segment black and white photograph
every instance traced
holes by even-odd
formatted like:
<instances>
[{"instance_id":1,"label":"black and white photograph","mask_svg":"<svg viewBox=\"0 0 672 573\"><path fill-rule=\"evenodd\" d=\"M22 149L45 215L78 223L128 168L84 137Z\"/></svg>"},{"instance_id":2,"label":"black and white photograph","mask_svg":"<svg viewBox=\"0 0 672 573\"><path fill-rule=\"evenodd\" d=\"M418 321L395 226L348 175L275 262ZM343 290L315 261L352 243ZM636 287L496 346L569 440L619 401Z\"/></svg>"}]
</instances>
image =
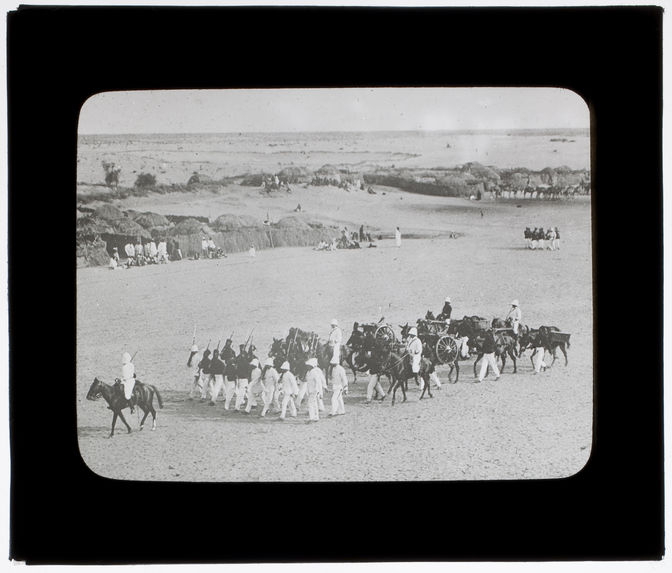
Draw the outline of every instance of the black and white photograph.
<instances>
[{"instance_id":1,"label":"black and white photograph","mask_svg":"<svg viewBox=\"0 0 672 573\"><path fill-rule=\"evenodd\" d=\"M372 89L194 90L97 93L83 105L79 119L77 167L77 422L80 453L89 468L101 476L127 480L210 481L390 481L540 479L568 477L580 471L590 457L593 421L590 118L586 103L573 91L548 88L380 88Z\"/></svg>"},{"instance_id":2,"label":"black and white photograph","mask_svg":"<svg viewBox=\"0 0 672 573\"><path fill-rule=\"evenodd\" d=\"M457 565L662 560L664 553L662 230L662 7L553 7L197 6L19 7L7 15L8 249L10 559L30 565L304 564Z\"/></svg>"}]
</instances>

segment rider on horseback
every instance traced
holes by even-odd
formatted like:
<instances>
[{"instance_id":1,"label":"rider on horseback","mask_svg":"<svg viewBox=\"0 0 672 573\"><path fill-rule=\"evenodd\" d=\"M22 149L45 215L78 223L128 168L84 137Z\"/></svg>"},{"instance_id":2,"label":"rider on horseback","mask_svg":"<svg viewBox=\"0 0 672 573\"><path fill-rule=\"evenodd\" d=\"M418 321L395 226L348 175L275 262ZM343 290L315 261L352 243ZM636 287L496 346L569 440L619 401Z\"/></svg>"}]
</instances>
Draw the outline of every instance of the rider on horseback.
<instances>
[{"instance_id":1,"label":"rider on horseback","mask_svg":"<svg viewBox=\"0 0 672 573\"><path fill-rule=\"evenodd\" d=\"M451 302L450 297L446 297L441 313L437 316L437 320L445 320L447 326L450 326L450 321L452 310Z\"/></svg>"},{"instance_id":2,"label":"rider on horseback","mask_svg":"<svg viewBox=\"0 0 672 573\"><path fill-rule=\"evenodd\" d=\"M522 314L519 307L519 303L518 299L514 299L511 303L512 308L507 315L506 319L511 322L514 335L516 339L518 336L520 322L522 318Z\"/></svg>"},{"instance_id":3,"label":"rider on horseback","mask_svg":"<svg viewBox=\"0 0 672 573\"><path fill-rule=\"evenodd\" d=\"M121 384L123 387L124 398L127 400L132 414L134 411L134 404L132 400L135 383L135 369L128 352L124 352L122 356L122 363Z\"/></svg>"}]
</instances>

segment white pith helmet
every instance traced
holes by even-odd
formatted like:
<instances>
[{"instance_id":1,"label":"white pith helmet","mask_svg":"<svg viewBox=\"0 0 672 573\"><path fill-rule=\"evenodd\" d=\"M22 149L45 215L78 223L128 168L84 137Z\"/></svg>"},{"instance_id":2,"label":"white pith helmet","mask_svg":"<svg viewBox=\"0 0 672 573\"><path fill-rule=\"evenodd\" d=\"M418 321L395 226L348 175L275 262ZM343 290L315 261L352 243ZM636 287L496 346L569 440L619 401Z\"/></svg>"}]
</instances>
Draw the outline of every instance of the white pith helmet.
<instances>
[{"instance_id":1,"label":"white pith helmet","mask_svg":"<svg viewBox=\"0 0 672 573\"><path fill-rule=\"evenodd\" d=\"M447 296L445 299L445 303L446 302L450 303L451 302L450 297Z\"/></svg>"},{"instance_id":2,"label":"white pith helmet","mask_svg":"<svg viewBox=\"0 0 672 573\"><path fill-rule=\"evenodd\" d=\"M331 320L330 325L333 326L338 326L338 322L335 318Z\"/></svg>"},{"instance_id":3,"label":"white pith helmet","mask_svg":"<svg viewBox=\"0 0 672 573\"><path fill-rule=\"evenodd\" d=\"M318 366L317 359L315 358L310 358L310 359L306 361L306 365L308 365L312 367L316 367Z\"/></svg>"},{"instance_id":4,"label":"white pith helmet","mask_svg":"<svg viewBox=\"0 0 672 573\"><path fill-rule=\"evenodd\" d=\"M131 362L131 357L129 353L128 352L124 352L122 356L122 364L127 364Z\"/></svg>"},{"instance_id":5,"label":"white pith helmet","mask_svg":"<svg viewBox=\"0 0 672 573\"><path fill-rule=\"evenodd\" d=\"M290 369L290 365L289 364L286 360L281 366L281 370L288 370Z\"/></svg>"},{"instance_id":6,"label":"white pith helmet","mask_svg":"<svg viewBox=\"0 0 672 573\"><path fill-rule=\"evenodd\" d=\"M412 327L409 331L409 335L413 336L417 336L417 329L416 327Z\"/></svg>"},{"instance_id":7,"label":"white pith helmet","mask_svg":"<svg viewBox=\"0 0 672 573\"><path fill-rule=\"evenodd\" d=\"M260 366L259 365L259 360L256 358L255 358L249 363L252 365L256 367Z\"/></svg>"},{"instance_id":8,"label":"white pith helmet","mask_svg":"<svg viewBox=\"0 0 672 573\"><path fill-rule=\"evenodd\" d=\"M514 299L511 303L512 306L519 306L519 302L518 299Z\"/></svg>"},{"instance_id":9,"label":"white pith helmet","mask_svg":"<svg viewBox=\"0 0 672 573\"><path fill-rule=\"evenodd\" d=\"M273 359L269 357L269 358L266 359L264 363L264 366L273 366Z\"/></svg>"}]
</instances>

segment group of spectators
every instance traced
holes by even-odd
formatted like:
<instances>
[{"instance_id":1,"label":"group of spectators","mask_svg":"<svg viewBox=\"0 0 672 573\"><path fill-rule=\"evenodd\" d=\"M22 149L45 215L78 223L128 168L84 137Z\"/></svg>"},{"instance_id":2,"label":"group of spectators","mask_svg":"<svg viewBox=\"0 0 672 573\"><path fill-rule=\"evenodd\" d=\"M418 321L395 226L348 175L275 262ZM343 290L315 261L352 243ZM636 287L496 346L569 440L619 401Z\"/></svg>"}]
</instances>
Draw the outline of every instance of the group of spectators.
<instances>
[{"instance_id":1,"label":"group of spectators","mask_svg":"<svg viewBox=\"0 0 672 573\"><path fill-rule=\"evenodd\" d=\"M533 230L526 226L524 233L524 237L526 244L526 248L533 250L541 249L558 250L560 249L560 235L558 227L550 227L546 230L542 227L535 227Z\"/></svg>"},{"instance_id":2,"label":"group of spectators","mask_svg":"<svg viewBox=\"0 0 672 573\"><path fill-rule=\"evenodd\" d=\"M323 240L314 248L314 250L323 251L332 251L338 249L356 249L361 248L361 243L368 240L369 248L375 248L376 246L369 232L365 232L364 225L361 225L359 231L354 231L350 232L346 226L341 231L341 236L338 238L332 238L331 242Z\"/></svg>"},{"instance_id":3,"label":"group of spectators","mask_svg":"<svg viewBox=\"0 0 672 573\"><path fill-rule=\"evenodd\" d=\"M158 245L153 239L149 240L143 240L138 238L136 243L129 242L124 246L125 262L122 264L117 246L113 248L109 264L109 269L115 269L121 266L128 268L132 266L143 266L149 264L162 264L166 263L171 259L178 260L182 258L180 248L172 240L170 247L165 239L159 240Z\"/></svg>"}]
</instances>

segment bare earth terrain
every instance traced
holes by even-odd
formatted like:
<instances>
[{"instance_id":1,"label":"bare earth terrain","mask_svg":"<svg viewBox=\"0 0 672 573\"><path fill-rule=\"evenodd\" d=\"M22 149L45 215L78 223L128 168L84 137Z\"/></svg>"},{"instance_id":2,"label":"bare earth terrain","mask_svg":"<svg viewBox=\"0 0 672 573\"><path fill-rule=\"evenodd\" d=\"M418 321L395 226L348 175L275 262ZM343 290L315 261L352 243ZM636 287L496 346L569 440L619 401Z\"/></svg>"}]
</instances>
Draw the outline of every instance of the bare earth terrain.
<instances>
[{"instance_id":1,"label":"bare earth terrain","mask_svg":"<svg viewBox=\"0 0 672 573\"><path fill-rule=\"evenodd\" d=\"M87 268L77 270L77 385L79 446L85 462L96 474L119 479L194 481L251 481L470 480L568 477L581 469L591 454L593 400L590 205L586 199L564 202L480 202L409 194L379 187L377 196L335 189L294 187L291 195L262 198L256 189L232 187L222 194L175 194L149 198L129 198L122 207L166 213L217 216L225 212L278 217L288 213L300 202L305 210L326 223L375 226L389 235L398 224L404 233L422 233L424 238L404 240L399 250L390 239L379 241L378 248L355 251L316 252L307 247L258 251L254 261L241 252L220 260L185 261L126 270ZM347 338L354 321L375 321L382 315L395 326L423 317L427 309L439 311L446 295L451 295L454 317L475 314L490 318L505 315L513 298L520 299L524 322L530 326L555 325L572 334L568 367L560 359L550 371L534 376L527 354L515 375L509 362L500 380L475 384L470 362L463 362L459 382L435 391L435 397L418 402L419 390L409 383L409 402L364 404L367 378L361 374L346 400L346 415L305 426L305 405L298 418L279 423L275 414L265 419L224 411L222 402L214 406L186 400L193 370L185 366L195 324L199 347L234 333L234 344L242 343L252 328L259 355L265 356L273 337L284 337L291 326L315 330L327 338L330 318L338 317ZM137 377L160 388L166 407L159 411L157 431L137 432L138 420L131 415L132 434L117 426L118 435L108 440L111 413L103 404L84 399L95 375L110 383L120 373L121 353L134 351ZM562 235L560 252L524 250L524 227L558 225ZM463 233L458 240L437 234L442 230Z\"/></svg>"}]
</instances>

